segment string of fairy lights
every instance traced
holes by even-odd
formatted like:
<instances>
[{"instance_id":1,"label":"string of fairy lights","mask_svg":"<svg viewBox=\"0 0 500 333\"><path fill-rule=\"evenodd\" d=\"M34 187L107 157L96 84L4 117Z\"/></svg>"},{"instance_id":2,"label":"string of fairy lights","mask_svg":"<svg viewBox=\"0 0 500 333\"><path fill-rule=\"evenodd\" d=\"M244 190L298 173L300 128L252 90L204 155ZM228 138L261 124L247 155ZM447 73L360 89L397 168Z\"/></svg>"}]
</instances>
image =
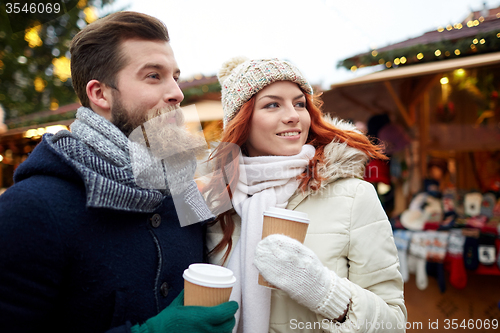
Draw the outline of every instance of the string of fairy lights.
<instances>
[{"instance_id":1,"label":"string of fairy lights","mask_svg":"<svg viewBox=\"0 0 500 333\"><path fill-rule=\"evenodd\" d=\"M354 72L361 68L376 65L383 65L387 68L397 67L403 65L413 64L433 61L480 53L484 53L494 51L500 51L500 31L494 31L481 32L474 36L455 40L443 40L439 42L425 44L413 45L408 47L395 49L383 52L374 49L368 53L346 59L339 63L337 67L344 67ZM485 22L485 18L482 16L477 19L469 20L465 24L459 23L437 28L437 32L444 33L447 31L458 30L465 28L474 28ZM496 19L500 19L500 12L496 14Z\"/></svg>"}]
</instances>

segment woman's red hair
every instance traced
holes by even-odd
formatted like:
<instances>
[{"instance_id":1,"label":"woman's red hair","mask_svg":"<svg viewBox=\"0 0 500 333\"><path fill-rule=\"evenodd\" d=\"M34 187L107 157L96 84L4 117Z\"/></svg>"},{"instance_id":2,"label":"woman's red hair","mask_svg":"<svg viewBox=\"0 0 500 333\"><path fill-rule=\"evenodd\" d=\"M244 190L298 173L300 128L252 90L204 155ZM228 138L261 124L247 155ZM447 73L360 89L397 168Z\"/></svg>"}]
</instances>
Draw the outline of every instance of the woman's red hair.
<instances>
[{"instance_id":1,"label":"woman's red hair","mask_svg":"<svg viewBox=\"0 0 500 333\"><path fill-rule=\"evenodd\" d=\"M340 143L344 143L365 153L369 158L386 160L388 158L383 153L383 146L373 144L365 135L355 131L349 131L338 129L324 119L321 110L323 103L318 95L305 94L306 100L306 107L310 115L311 123L306 143L314 146L316 150L315 155L310 161L308 167L300 177L300 189L304 191L308 189L318 190L323 180L317 172L317 165L323 163L325 158L324 153L325 146L335 140ZM243 105L238 113L228 124L224 131L219 145L212 153L210 159L215 161L216 171L210 182L206 187L209 202L218 202L220 206L228 206L227 199L227 192L232 197L231 189L235 187L239 178L237 158L240 148L245 152L245 143L248 139L255 100L255 95ZM217 253L227 248L222 261L227 260L232 247L232 241L231 237L234 231L234 222L232 218L234 210L221 212L212 224L220 223L223 234L223 238L209 254ZM227 184L222 189L220 184Z\"/></svg>"}]
</instances>

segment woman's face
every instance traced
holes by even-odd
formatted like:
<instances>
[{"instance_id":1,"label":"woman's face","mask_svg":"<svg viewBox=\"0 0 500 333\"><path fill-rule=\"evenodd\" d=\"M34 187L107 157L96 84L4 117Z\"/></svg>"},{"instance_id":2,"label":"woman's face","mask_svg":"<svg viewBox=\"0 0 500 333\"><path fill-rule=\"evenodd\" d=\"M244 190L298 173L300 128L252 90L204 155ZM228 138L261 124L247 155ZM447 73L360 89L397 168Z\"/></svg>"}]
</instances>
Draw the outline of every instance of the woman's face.
<instances>
[{"instance_id":1,"label":"woman's face","mask_svg":"<svg viewBox=\"0 0 500 333\"><path fill-rule=\"evenodd\" d=\"M304 94L297 84L289 81L278 81L267 86L256 94L253 114L250 125L250 133L246 145L249 157L274 155L287 156L296 155L300 152L307 139L311 121L309 113L306 107L306 99Z\"/></svg>"}]
</instances>

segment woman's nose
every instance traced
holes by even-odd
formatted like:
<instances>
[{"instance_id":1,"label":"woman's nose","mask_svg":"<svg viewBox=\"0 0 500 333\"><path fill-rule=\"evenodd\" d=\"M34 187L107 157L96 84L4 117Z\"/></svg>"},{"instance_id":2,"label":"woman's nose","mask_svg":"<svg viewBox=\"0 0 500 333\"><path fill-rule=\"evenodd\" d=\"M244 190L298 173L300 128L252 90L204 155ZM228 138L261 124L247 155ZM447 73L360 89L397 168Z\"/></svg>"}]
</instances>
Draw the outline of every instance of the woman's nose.
<instances>
[{"instance_id":1,"label":"woman's nose","mask_svg":"<svg viewBox=\"0 0 500 333\"><path fill-rule=\"evenodd\" d=\"M286 109L285 114L283 118L283 122L287 124L293 123L292 124L300 122L299 121L299 115L298 113L293 106L293 105L286 107Z\"/></svg>"}]
</instances>

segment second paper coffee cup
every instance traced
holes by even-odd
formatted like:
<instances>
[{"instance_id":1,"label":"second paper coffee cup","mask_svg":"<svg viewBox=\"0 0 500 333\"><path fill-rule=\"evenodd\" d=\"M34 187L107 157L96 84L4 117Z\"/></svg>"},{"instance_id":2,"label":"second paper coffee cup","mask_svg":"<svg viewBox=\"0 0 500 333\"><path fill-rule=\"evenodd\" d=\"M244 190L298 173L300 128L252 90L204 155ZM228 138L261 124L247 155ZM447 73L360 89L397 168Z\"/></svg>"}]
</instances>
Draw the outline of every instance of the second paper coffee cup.
<instances>
[{"instance_id":1,"label":"second paper coffee cup","mask_svg":"<svg viewBox=\"0 0 500 333\"><path fill-rule=\"evenodd\" d=\"M191 264L188 269L185 270L183 275L184 281L184 305L189 306L214 306L228 301L233 287L236 281L232 271L230 269L216 265L198 263L200 264Z\"/></svg>"},{"instance_id":2,"label":"second paper coffee cup","mask_svg":"<svg viewBox=\"0 0 500 333\"><path fill-rule=\"evenodd\" d=\"M302 243L304 242L309 223L308 213L273 207L271 207L263 213L263 222L262 239L272 234L282 234L295 239ZM270 284L259 274L259 284L267 287L276 288Z\"/></svg>"}]
</instances>

